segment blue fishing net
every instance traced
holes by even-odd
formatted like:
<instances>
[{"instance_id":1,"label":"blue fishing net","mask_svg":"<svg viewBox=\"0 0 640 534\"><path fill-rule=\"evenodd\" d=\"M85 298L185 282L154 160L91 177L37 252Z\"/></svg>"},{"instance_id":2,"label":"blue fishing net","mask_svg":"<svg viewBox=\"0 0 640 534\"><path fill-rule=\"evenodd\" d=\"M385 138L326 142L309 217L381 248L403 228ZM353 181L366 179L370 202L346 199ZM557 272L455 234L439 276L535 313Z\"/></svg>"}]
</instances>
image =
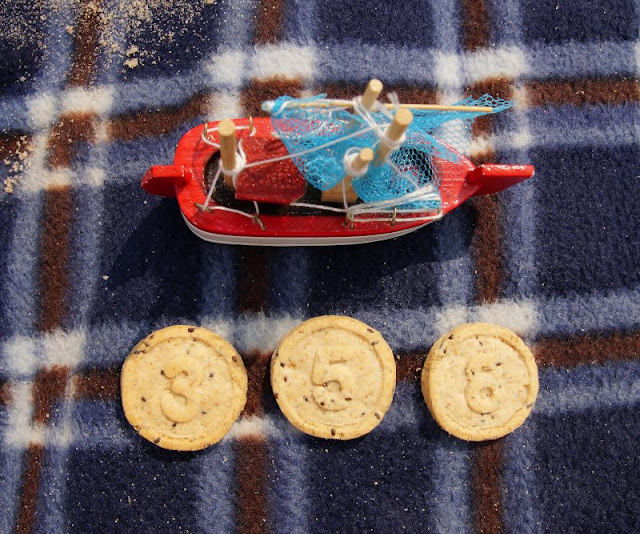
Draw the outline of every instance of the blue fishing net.
<instances>
[{"instance_id":1,"label":"blue fishing net","mask_svg":"<svg viewBox=\"0 0 640 534\"><path fill-rule=\"evenodd\" d=\"M366 174L353 179L352 184L355 191L365 203L399 199L399 209L436 209L440 207L439 180L434 158L457 161L460 149L470 138L470 126L474 119L488 113L480 111L441 111L412 109L414 118L406 133L406 139L402 146L391 154L388 161L379 166L370 165ZM287 96L277 98L271 109L271 118L274 129L291 154L299 154L293 160L308 182L320 190L327 190L341 182L345 175L344 156L350 148L376 148L380 141L377 133L359 116L346 107L327 106L325 94L308 98L294 99ZM497 112L512 106L510 102L485 95L478 99L467 98L457 104L468 106L488 106ZM389 123L393 112L376 111L370 114L371 121L383 132ZM411 193L420 191L417 197Z\"/></svg>"}]
</instances>

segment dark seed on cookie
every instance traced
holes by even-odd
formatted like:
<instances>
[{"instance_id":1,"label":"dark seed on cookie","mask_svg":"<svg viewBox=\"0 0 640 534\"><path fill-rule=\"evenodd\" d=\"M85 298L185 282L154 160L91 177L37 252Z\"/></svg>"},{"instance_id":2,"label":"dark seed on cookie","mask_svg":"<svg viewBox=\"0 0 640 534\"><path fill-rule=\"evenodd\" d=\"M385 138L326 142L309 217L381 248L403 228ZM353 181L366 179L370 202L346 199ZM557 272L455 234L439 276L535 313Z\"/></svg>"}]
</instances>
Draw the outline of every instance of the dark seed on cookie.
<instances>
[{"instance_id":1,"label":"dark seed on cookie","mask_svg":"<svg viewBox=\"0 0 640 534\"><path fill-rule=\"evenodd\" d=\"M145 396L141 397L141 400L144 402L146 402L146 398L144 397Z\"/></svg>"},{"instance_id":2,"label":"dark seed on cookie","mask_svg":"<svg viewBox=\"0 0 640 534\"><path fill-rule=\"evenodd\" d=\"M188 328L188 332L190 333L194 332L195 328L191 327L192 328Z\"/></svg>"},{"instance_id":3,"label":"dark seed on cookie","mask_svg":"<svg viewBox=\"0 0 640 534\"><path fill-rule=\"evenodd\" d=\"M332 428L331 431L331 435L334 436L336 435L336 433L335 429Z\"/></svg>"},{"instance_id":4,"label":"dark seed on cookie","mask_svg":"<svg viewBox=\"0 0 640 534\"><path fill-rule=\"evenodd\" d=\"M379 342L380 341L374 341L370 344L373 346L377 345Z\"/></svg>"},{"instance_id":5,"label":"dark seed on cookie","mask_svg":"<svg viewBox=\"0 0 640 534\"><path fill-rule=\"evenodd\" d=\"M283 369L285 367L285 363L281 362L280 365Z\"/></svg>"},{"instance_id":6,"label":"dark seed on cookie","mask_svg":"<svg viewBox=\"0 0 640 534\"><path fill-rule=\"evenodd\" d=\"M381 416L376 412L375 414L374 412L374 416L379 420L381 420Z\"/></svg>"},{"instance_id":7,"label":"dark seed on cookie","mask_svg":"<svg viewBox=\"0 0 640 534\"><path fill-rule=\"evenodd\" d=\"M372 328L367 328L367 331L370 333L374 333L374 330L370 329Z\"/></svg>"},{"instance_id":8,"label":"dark seed on cookie","mask_svg":"<svg viewBox=\"0 0 640 534\"><path fill-rule=\"evenodd\" d=\"M287 376L284 376L283 378L284 382L287 382L288 380Z\"/></svg>"},{"instance_id":9,"label":"dark seed on cookie","mask_svg":"<svg viewBox=\"0 0 640 534\"><path fill-rule=\"evenodd\" d=\"M345 397L344 400L347 401L352 401L352 398L350 397Z\"/></svg>"},{"instance_id":10,"label":"dark seed on cookie","mask_svg":"<svg viewBox=\"0 0 640 534\"><path fill-rule=\"evenodd\" d=\"M156 438L153 442L154 444L158 444L160 442L160 438Z\"/></svg>"},{"instance_id":11,"label":"dark seed on cookie","mask_svg":"<svg viewBox=\"0 0 640 534\"><path fill-rule=\"evenodd\" d=\"M232 356L232 360L233 362L237 362L237 358L236 356Z\"/></svg>"}]
</instances>

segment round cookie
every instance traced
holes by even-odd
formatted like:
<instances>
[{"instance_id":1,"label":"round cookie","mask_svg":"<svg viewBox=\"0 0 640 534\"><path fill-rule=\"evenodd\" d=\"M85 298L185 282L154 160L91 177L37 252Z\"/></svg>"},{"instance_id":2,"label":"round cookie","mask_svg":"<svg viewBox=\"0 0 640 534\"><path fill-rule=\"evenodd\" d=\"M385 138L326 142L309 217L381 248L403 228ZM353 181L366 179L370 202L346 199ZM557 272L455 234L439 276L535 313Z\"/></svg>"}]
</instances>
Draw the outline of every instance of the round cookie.
<instances>
[{"instance_id":1,"label":"round cookie","mask_svg":"<svg viewBox=\"0 0 640 534\"><path fill-rule=\"evenodd\" d=\"M247 392L247 374L241 357L227 341L210 331L199 327L183 325L176 325L153 332L135 346L123 365L121 375L121 388L122 402L126 418L141 436L163 448L177 450L198 450L220 441L238 417L245 405Z\"/></svg>"},{"instance_id":2,"label":"round cookie","mask_svg":"<svg viewBox=\"0 0 640 534\"><path fill-rule=\"evenodd\" d=\"M433 417L444 430L461 439L472 441L496 439L510 433L521 425L530 413L538 393L538 372L532 353L520 338L510 330L496 325L483 323L463 324L441 337L431 348L424 365L421 380L423 396Z\"/></svg>"},{"instance_id":3,"label":"round cookie","mask_svg":"<svg viewBox=\"0 0 640 534\"><path fill-rule=\"evenodd\" d=\"M306 321L291 330L280 342L271 360L271 383L274 394L280 408L288 420L301 431L316 437L344 440L356 438L368 433L379 424L391 404L396 383L396 371L393 353L379 332L356 319L340 316L321 316Z\"/></svg>"}]
</instances>

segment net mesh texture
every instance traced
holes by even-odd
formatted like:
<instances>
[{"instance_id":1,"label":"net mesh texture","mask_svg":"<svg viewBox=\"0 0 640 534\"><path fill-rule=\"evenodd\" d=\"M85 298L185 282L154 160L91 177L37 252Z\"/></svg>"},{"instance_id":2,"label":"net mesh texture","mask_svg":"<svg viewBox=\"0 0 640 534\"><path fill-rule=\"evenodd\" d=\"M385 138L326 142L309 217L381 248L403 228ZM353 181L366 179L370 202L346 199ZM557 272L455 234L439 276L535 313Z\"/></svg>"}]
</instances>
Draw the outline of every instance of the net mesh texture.
<instances>
[{"instance_id":1,"label":"net mesh texture","mask_svg":"<svg viewBox=\"0 0 640 534\"><path fill-rule=\"evenodd\" d=\"M439 111L410 108L414 118L405 134L406 138L400 147L393 151L387 161L380 165L370 165L366 173L353 179L352 186L360 198L366 203L382 202L397 199L399 203L394 208L405 210L436 209L440 208L439 181L434 158L457 162L460 153L467 152L471 139L471 125L474 119L490 112L486 111ZM299 154L293 160L308 182L320 190L327 190L340 183L347 173L344 162L345 156L367 147L375 150L380 142L380 136L391 121L394 110L388 111L379 106L364 117L348 108L329 105L324 94L312 97L296 99L286 96L278 98L271 109L271 119L274 130L285 145L290 154ZM455 104L461 106L490 106L494 113L509 108L513 103L488 95L475 99L471 97Z\"/></svg>"}]
</instances>

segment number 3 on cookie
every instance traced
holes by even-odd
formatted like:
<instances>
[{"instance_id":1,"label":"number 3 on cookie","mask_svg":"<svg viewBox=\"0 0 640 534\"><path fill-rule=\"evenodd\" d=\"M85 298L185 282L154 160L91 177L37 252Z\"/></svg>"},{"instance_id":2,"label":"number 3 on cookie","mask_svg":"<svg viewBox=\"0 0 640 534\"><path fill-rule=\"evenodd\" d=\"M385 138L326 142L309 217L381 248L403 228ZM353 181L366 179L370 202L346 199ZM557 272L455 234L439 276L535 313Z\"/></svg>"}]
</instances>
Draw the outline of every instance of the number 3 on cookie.
<instances>
[{"instance_id":1,"label":"number 3 on cookie","mask_svg":"<svg viewBox=\"0 0 640 534\"><path fill-rule=\"evenodd\" d=\"M196 416L200 409L201 401L201 394L194 388L200 385L204 378L204 370L201 364L193 358L186 356L179 356L169 361L163 371L165 377L171 380L170 389L163 391L160 400L162 411L170 420L180 423L188 422ZM178 400L177 396L184 397Z\"/></svg>"},{"instance_id":2,"label":"number 3 on cookie","mask_svg":"<svg viewBox=\"0 0 640 534\"><path fill-rule=\"evenodd\" d=\"M316 353L314 360L311 377L313 385L312 393L315 401L322 409L336 411L346 409L354 397L355 387L355 377L353 371L349 368L348 363L351 357L347 349L338 348L335 352L329 351Z\"/></svg>"}]
</instances>

